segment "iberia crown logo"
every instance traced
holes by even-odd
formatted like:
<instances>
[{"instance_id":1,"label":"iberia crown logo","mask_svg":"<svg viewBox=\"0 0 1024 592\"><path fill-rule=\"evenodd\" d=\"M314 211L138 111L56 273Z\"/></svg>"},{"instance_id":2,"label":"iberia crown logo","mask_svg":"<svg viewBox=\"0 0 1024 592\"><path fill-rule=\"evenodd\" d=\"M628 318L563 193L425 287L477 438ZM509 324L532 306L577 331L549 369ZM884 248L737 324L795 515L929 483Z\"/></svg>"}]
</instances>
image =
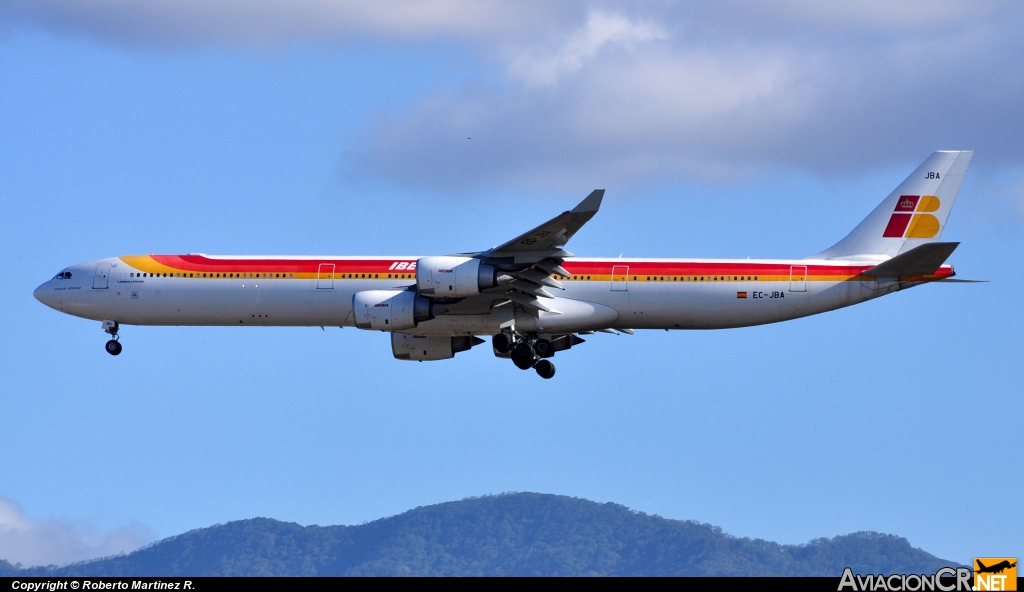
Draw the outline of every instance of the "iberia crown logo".
<instances>
[{"instance_id":1,"label":"iberia crown logo","mask_svg":"<svg viewBox=\"0 0 1024 592\"><path fill-rule=\"evenodd\" d=\"M1017 558L974 558L974 570L975 580L974 591L1017 591Z\"/></svg>"},{"instance_id":2,"label":"iberia crown logo","mask_svg":"<svg viewBox=\"0 0 1024 592\"><path fill-rule=\"evenodd\" d=\"M940 208L941 202L936 196L915 196L903 195L898 201L888 224L883 234L885 238L932 238L940 231L940 224L938 218L929 212L935 212Z\"/></svg>"}]
</instances>

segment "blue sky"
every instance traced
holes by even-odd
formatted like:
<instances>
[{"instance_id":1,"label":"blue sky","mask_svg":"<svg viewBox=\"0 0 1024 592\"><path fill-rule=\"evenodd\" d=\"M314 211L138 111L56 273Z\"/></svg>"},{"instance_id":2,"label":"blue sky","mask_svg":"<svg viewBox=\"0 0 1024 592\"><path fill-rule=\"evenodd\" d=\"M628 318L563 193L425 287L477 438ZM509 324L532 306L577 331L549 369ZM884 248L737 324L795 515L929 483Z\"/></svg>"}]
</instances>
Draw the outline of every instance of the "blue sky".
<instances>
[{"instance_id":1,"label":"blue sky","mask_svg":"<svg viewBox=\"0 0 1024 592\"><path fill-rule=\"evenodd\" d=\"M0 556L24 563L63 562L110 553L197 527L258 515L315 524L353 524L428 504L501 491L541 491L621 503L641 511L717 524L732 534L793 543L865 529L894 533L943 558L1022 555L1020 400L1021 279L1012 266L1024 245L1024 162L1020 8L1015 5L904 4L832 12L794 2L750 13L702 4L680 9L566 5L437 2L424 15L398 1L388 15L310 0L282 6L267 0L238 17L227 4L18 2L0 9L0 239L7 338L0 341L3 387L0 439ZM961 277L994 280L989 284L925 286L841 311L779 325L717 332L639 332L634 336L597 335L558 358L558 377L544 382L479 348L445 362L414 364L393 361L386 336L350 329L124 328L119 358L104 354L99 324L58 314L32 299L31 289L67 265L104 256L155 252L230 254L439 254L491 247L573 205L597 186L609 190L602 210L570 244L576 254L597 256L803 257L838 241L935 148L978 150L943 238L964 242L951 259Z\"/></svg>"}]
</instances>

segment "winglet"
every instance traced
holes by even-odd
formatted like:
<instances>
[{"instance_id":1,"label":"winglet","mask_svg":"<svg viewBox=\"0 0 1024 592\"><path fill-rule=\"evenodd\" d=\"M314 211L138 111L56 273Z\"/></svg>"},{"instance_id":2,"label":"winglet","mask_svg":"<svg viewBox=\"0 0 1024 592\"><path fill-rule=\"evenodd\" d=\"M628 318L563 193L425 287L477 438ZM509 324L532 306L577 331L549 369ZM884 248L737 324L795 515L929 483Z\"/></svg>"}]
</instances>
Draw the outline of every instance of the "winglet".
<instances>
[{"instance_id":1,"label":"winglet","mask_svg":"<svg viewBox=\"0 0 1024 592\"><path fill-rule=\"evenodd\" d=\"M601 204L605 191L604 189L595 189L571 211L574 213L597 212Z\"/></svg>"}]
</instances>

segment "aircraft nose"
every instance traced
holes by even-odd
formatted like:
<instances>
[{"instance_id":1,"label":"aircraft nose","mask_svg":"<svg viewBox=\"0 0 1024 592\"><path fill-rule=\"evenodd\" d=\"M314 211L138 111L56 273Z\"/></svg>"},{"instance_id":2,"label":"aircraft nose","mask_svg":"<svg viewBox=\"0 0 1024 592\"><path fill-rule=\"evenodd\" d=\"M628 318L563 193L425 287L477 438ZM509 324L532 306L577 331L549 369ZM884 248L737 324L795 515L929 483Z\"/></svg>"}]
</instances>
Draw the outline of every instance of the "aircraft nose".
<instances>
[{"instance_id":1,"label":"aircraft nose","mask_svg":"<svg viewBox=\"0 0 1024 592\"><path fill-rule=\"evenodd\" d=\"M48 282L39 286L34 290L33 295L36 299L47 306L54 307L53 302L54 302L52 290L48 289Z\"/></svg>"}]
</instances>

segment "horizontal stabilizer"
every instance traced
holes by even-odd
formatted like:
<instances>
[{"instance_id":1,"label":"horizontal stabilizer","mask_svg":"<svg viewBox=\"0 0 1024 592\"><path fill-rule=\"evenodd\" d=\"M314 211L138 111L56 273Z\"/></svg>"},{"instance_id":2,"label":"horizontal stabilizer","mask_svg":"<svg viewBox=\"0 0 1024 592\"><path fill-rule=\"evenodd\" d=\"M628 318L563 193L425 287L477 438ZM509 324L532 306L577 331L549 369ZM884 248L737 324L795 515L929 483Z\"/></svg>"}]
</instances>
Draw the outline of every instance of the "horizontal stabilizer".
<instances>
[{"instance_id":1,"label":"horizontal stabilizer","mask_svg":"<svg viewBox=\"0 0 1024 592\"><path fill-rule=\"evenodd\" d=\"M863 272L862 275L879 278L896 278L906 276L921 276L934 274L958 246L959 242L934 242L924 244L905 252Z\"/></svg>"}]
</instances>

